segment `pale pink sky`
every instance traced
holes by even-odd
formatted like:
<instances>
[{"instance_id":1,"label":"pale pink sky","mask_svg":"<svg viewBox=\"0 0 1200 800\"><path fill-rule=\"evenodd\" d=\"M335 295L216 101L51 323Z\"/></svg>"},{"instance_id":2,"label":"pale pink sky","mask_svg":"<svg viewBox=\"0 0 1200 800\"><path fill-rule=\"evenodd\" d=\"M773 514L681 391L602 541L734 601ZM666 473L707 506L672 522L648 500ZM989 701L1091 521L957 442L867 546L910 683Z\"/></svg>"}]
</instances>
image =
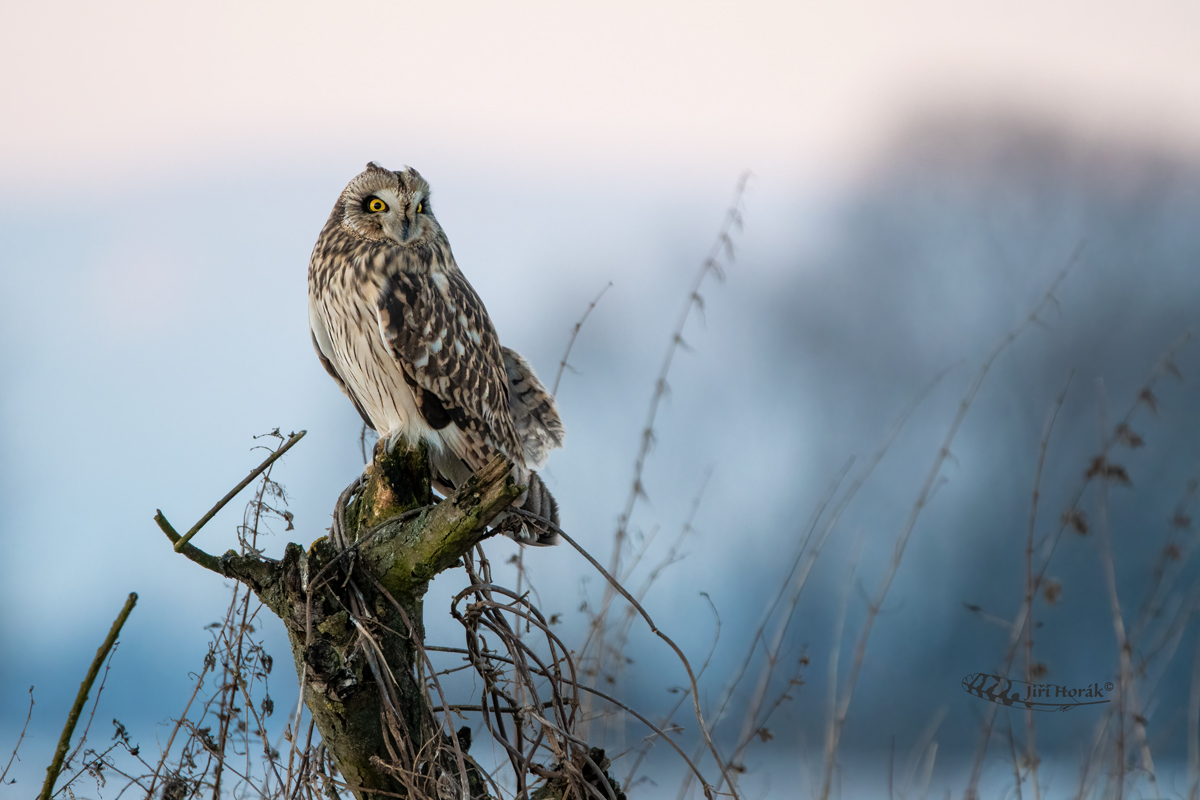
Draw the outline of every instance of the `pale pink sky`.
<instances>
[{"instance_id":1,"label":"pale pink sky","mask_svg":"<svg viewBox=\"0 0 1200 800\"><path fill-rule=\"evenodd\" d=\"M139 166L200 169L264 153L295 155L402 140L404 152L467 151L482 159L505 158L605 167L619 164L689 169L701 163L840 171L873 149L913 107L950 98L1051 112L1085 132L1160 136L1189 148L1200 142L1200 2L1074 0L736 3L400 2L125 2L7 2L0 10L0 178L12 189L47 177L102 178Z\"/></svg>"}]
</instances>

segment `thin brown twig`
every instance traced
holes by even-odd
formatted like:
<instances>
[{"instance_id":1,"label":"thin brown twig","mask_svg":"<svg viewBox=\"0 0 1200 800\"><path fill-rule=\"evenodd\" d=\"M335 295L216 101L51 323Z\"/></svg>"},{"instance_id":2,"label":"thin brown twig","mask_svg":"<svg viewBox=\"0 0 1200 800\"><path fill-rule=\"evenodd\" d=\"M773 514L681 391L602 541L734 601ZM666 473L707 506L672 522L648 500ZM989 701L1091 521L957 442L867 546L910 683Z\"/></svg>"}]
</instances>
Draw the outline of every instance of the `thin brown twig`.
<instances>
[{"instance_id":1,"label":"thin brown twig","mask_svg":"<svg viewBox=\"0 0 1200 800\"><path fill-rule=\"evenodd\" d=\"M1188 800L1200 800L1200 641L1198 641L1193 657L1193 666L1188 708L1187 728L1188 742L1188 789L1187 796Z\"/></svg>"},{"instance_id":2,"label":"thin brown twig","mask_svg":"<svg viewBox=\"0 0 1200 800\"><path fill-rule=\"evenodd\" d=\"M1175 507L1168 524L1167 541L1160 551L1152 572L1152 583L1129 635L1131 647L1141 650L1141 639L1151 622L1163 615L1162 603L1169 594L1177 578L1195 550L1198 539L1193 535L1178 536L1178 532L1190 528L1190 507L1200 491L1200 475L1194 472L1185 485L1185 491Z\"/></svg>"},{"instance_id":3,"label":"thin brown twig","mask_svg":"<svg viewBox=\"0 0 1200 800\"><path fill-rule=\"evenodd\" d=\"M574 761L556 739L555 730L572 730L579 701L577 689L570 698L563 698L562 686L574 686L577 678L573 661L566 646L551 630L543 615L527 601L527 597L491 583L490 565L481 548L476 547L479 569L475 569L474 559L463 559L471 584L452 601L451 613L467 630L469 657L484 683L484 695L480 702L488 730L508 755L517 779L518 796L526 791L524 780L526 773L540 774L533 760L534 752L545 742L555 759L571 772ZM480 626L498 637L508 651L514 670L515 697L499 689L498 673L490 663L497 657L488 651L478 632ZM524 730L525 720L533 719L532 710L538 703L538 689L533 678L535 673L550 678L551 707L558 722L556 729L539 724L528 738ZM545 638L550 650L551 665L544 663L518 634L524 628L536 628ZM501 700L510 706L522 710L522 715L514 717L511 738L502 717ZM461 612L457 605L470 593L477 600ZM515 626L507 624L505 612L514 616ZM570 673L569 679L562 675L560 663L565 665ZM507 598L507 602L497 600L493 594ZM492 699L491 709L486 705L489 693ZM582 778L571 773L570 780ZM562 739L569 745L572 739ZM532 699L524 702L526 694Z\"/></svg>"},{"instance_id":4,"label":"thin brown twig","mask_svg":"<svg viewBox=\"0 0 1200 800\"><path fill-rule=\"evenodd\" d=\"M687 515L676 538L672 543L663 559L649 572L643 581L637 593L639 601L643 600L650 588L665 569L682 559L681 550L685 541L695 530L694 524L709 482L712 476L713 471L710 466L705 472L695 495L694 495ZM632 577L633 569L627 570L624 579ZM634 563L641 561L642 554L639 554Z\"/></svg>"},{"instance_id":5,"label":"thin brown twig","mask_svg":"<svg viewBox=\"0 0 1200 800\"><path fill-rule=\"evenodd\" d=\"M1138 410L1145 406L1153 409L1153 389L1163 374L1171 371L1173 355L1192 339L1192 332L1186 332L1169 346L1150 373L1120 422L1114 429L1114 433L1106 438L1103 442L1098 456L1106 458L1113 448L1121 439L1117 431L1128 428ZM1065 513L1062 520L1052 534L1044 537L1040 545L1043 552L1040 559L1042 564L1038 577L1039 581L1043 578L1063 533L1071 526L1070 518ZM1095 476L1087 474L1074 494L1067 509L1073 510L1077 508L1088 487L1092 485ZM1021 626L1027 609L1021 608L1018 613L1017 626ZM1009 641L1010 650L1016 647L1016 639ZM1011 664L1012 657L1011 653L1006 659L1006 664Z\"/></svg>"},{"instance_id":6,"label":"thin brown twig","mask_svg":"<svg viewBox=\"0 0 1200 800\"><path fill-rule=\"evenodd\" d=\"M1025 680L1029 683L1035 682L1034 670L1033 637L1034 622L1033 613L1033 600L1039 586L1035 581L1033 571L1034 538L1040 498L1041 481L1050 438L1059 413L1065 401L1074 373L1073 368L1069 373L1064 385L1047 419L1039 446L1038 460L1035 475L1026 545L1026 573L1025 602L1030 610L1025 622ZM1040 786L1036 745L1036 730L1034 710L1030 707L1025 710L1027 732L1026 751L1034 800L1040 800Z\"/></svg>"},{"instance_id":7,"label":"thin brown twig","mask_svg":"<svg viewBox=\"0 0 1200 800\"><path fill-rule=\"evenodd\" d=\"M201 772L188 779L198 787L207 783L215 793L221 793L222 773L228 771L262 798L268 796L272 776L279 790L295 795L279 772L278 756L266 738L265 718L270 712L269 695L265 698L261 715L252 698L252 684L261 680L264 686L270 667L269 659L258 644L246 642L254 623L262 609L261 603L251 609L249 592L235 584L223 622L217 631L186 707L178 719L156 766L145 765L153 771L147 796L153 795L181 726L191 733L181 755L181 770L192 760L188 749L198 744L209 757ZM282 488L271 479L272 464L262 472L262 482L246 509L243 522L237 529L243 555L257 554L260 529L265 514L275 514L290 523L291 515L269 504L267 494L287 502ZM219 659L225 676L198 713L201 721L213 714L219 722L216 739L209 737L207 728L200 728L188 716L209 671L216 668ZM254 729L261 738L266 771L261 785L250 777L252 772L250 735ZM212 559L220 573L222 562L188 544L182 553L194 561ZM234 769L225 755L229 740L234 742L234 754L245 758L245 768ZM173 542L179 538L160 515L156 519ZM239 689L245 699L240 708L233 700ZM275 431L268 434L282 442L285 438ZM182 772L171 776L168 780L182 780Z\"/></svg>"},{"instance_id":8,"label":"thin brown twig","mask_svg":"<svg viewBox=\"0 0 1200 800\"><path fill-rule=\"evenodd\" d=\"M442 713L446 711L459 712L463 711L481 713L490 712L494 709L484 707L479 705L463 704L454 704L446 706L435 706L431 709L436 713ZM507 714L514 714L523 713L523 708L514 707L500 707L499 712ZM553 708L556 704L552 701L544 701L538 707L545 709Z\"/></svg>"},{"instance_id":9,"label":"thin brown twig","mask_svg":"<svg viewBox=\"0 0 1200 800\"><path fill-rule=\"evenodd\" d=\"M1151 764L1148 744L1145 740L1143 717L1149 716L1138 711L1156 706L1156 696L1167 672L1166 665L1170 663L1189 621L1200 607L1200 583L1194 583L1187 596L1173 598L1169 608L1162 606L1161 599L1171 578L1164 575L1167 566L1161 558L1154 570L1154 578L1132 632L1127 635L1124 651L1129 653L1130 661L1137 654L1138 664L1130 666L1132 673L1142 677L1141 684L1150 688L1144 700L1140 700L1138 686L1130 678L1132 699L1125 704L1130 708L1134 734L1142 753L1142 764ZM1172 529L1191 524L1186 518L1186 505L1195 490L1195 479L1190 479L1183 499L1176 508L1170 524ZM1147 645L1139 645L1138 640L1148 629L1150 617L1165 620L1157 637ZM1166 560L1185 559L1191 547L1179 549ZM1157 660L1164 664L1155 677L1149 677L1151 663ZM1105 716L1105 721L1117 714L1118 709L1110 705ZM1171 541L1173 534L1169 534L1165 551L1179 546Z\"/></svg>"},{"instance_id":10,"label":"thin brown twig","mask_svg":"<svg viewBox=\"0 0 1200 800\"><path fill-rule=\"evenodd\" d=\"M676 323L656 380L645 423L642 430L638 454L635 460L633 481L614 534L613 547L608 574L618 575L621 557L626 542L629 524L638 499L644 496L643 472L654 438L653 433L659 407L667 392L667 378L677 350L684 344L683 331L694 309L704 307L700 289L708 275L712 274L719 278L724 276L719 260L723 252L732 261L733 251L731 232L735 226L740 229L742 222L740 207L750 175L748 171L740 177L716 239L695 277ZM603 644L605 620L615 595L611 584L607 586L594 624L598 631L597 657L603 658Z\"/></svg>"},{"instance_id":11,"label":"thin brown twig","mask_svg":"<svg viewBox=\"0 0 1200 800\"><path fill-rule=\"evenodd\" d=\"M826 508L854 463L854 458L849 458L829 484L815 506L803 530L797 550L786 578L781 584L778 593L766 607L763 616L747 649L747 654L733 678L727 683L713 721L714 728L720 723L729 702L750 664L759 642L765 633L765 629L772 615L785 596L805 553L808 542Z\"/></svg>"},{"instance_id":12,"label":"thin brown twig","mask_svg":"<svg viewBox=\"0 0 1200 800\"><path fill-rule=\"evenodd\" d=\"M30 703L28 713L20 735L8 762L4 770L0 774L0 785L3 785L4 779L8 773L14 760L15 760L21 744L22 743L31 718L34 705L33 692L34 687L30 686L29 692L30 698Z\"/></svg>"},{"instance_id":13,"label":"thin brown twig","mask_svg":"<svg viewBox=\"0 0 1200 800\"><path fill-rule=\"evenodd\" d=\"M1015 740L1013 733L1010 716L1005 715L1007 736L1009 747L1012 768L1014 775L1015 792L1017 800L1023 800L1022 781L1019 759L1017 752Z\"/></svg>"},{"instance_id":14,"label":"thin brown twig","mask_svg":"<svg viewBox=\"0 0 1200 800\"><path fill-rule=\"evenodd\" d=\"M818 520L828 501L827 496L818 504L801 540L790 572L770 606L757 632L743 667L747 666L755 644L763 636L768 619L787 594L788 587L793 584L787 611L779 621L768 653L777 654L781 646L808 576L825 543L845 511L885 456L911 416L934 389L954 367L952 366L943 370L921 389L902 411L886 434L863 471L851 484L836 505L812 545L808 546ZM770 678L771 667L767 665L755 693L759 704ZM838 478L830 487L830 493L834 493L853 463L853 457L847 461ZM733 682L726 698L732 696Z\"/></svg>"},{"instance_id":15,"label":"thin brown twig","mask_svg":"<svg viewBox=\"0 0 1200 800\"><path fill-rule=\"evenodd\" d=\"M1137 654L1138 660L1135 671L1139 675L1143 675L1143 684L1150 687L1147 698L1141 705L1146 709L1156 704L1157 695L1163 684L1167 671L1165 666L1171 662L1190 621L1200 609L1200 582L1195 582L1186 597L1176 597L1171 604L1172 608L1162 610L1162 616L1167 619L1160 634L1150 645L1139 651L1132 636L1128 638L1131 652ZM1162 662L1163 666L1153 680L1145 676L1149 671L1150 663L1155 660Z\"/></svg>"},{"instance_id":16,"label":"thin brown twig","mask_svg":"<svg viewBox=\"0 0 1200 800\"><path fill-rule=\"evenodd\" d=\"M52 763L47 769L47 776L40 795L40 800L48 800L53 795L55 783L63 764L63 760L67 752L74 729L98 673L130 613L136 604L138 597L136 593L130 593L121 611L115 620L106 638L98 650L89 670L82 683L61 735Z\"/></svg>"},{"instance_id":17,"label":"thin brown twig","mask_svg":"<svg viewBox=\"0 0 1200 800\"><path fill-rule=\"evenodd\" d=\"M610 280L589 304L583 314L573 327L564 353L560 362L552 388L551 394L556 396L564 371L568 365L568 359L577 337L583 325L602 297L613 284Z\"/></svg>"},{"instance_id":18,"label":"thin brown twig","mask_svg":"<svg viewBox=\"0 0 1200 800\"><path fill-rule=\"evenodd\" d=\"M851 556L849 560L837 611L831 645L827 672L826 721L825 739L827 748L833 746L835 736L839 663L846 617L848 613L850 595L854 584L854 577L861 555L865 541L865 530L860 530L853 547Z\"/></svg>"},{"instance_id":19,"label":"thin brown twig","mask_svg":"<svg viewBox=\"0 0 1200 800\"><path fill-rule=\"evenodd\" d=\"M254 615L250 615L251 590L247 587L241 600L241 622L236 627L236 640L228 649L234 658L225 664L225 678L221 699L222 712L218 716L220 722L217 746L221 753L226 752L226 744L233 719L237 692L245 684L239 683L245 650L245 638L251 618L256 617L261 604L256 608ZM254 498L247 506L239 538L243 552L257 552L259 529L265 507L264 501L268 487L273 485L270 476L274 464L282 454L305 435L302 430L299 434L294 434L239 486L224 498L215 509L212 514L256 477L262 474L262 480ZM218 762L214 782L214 798L219 798L222 773L225 765L223 759ZM239 598L236 584L231 604L236 617ZM252 708L252 699L247 691L244 705ZM247 766L245 772L250 773L249 750L247 746ZM176 551L187 542L185 538L176 544ZM201 519L195 530L206 521ZM248 530L250 541L245 541ZM272 435L281 437L276 430Z\"/></svg>"},{"instance_id":20,"label":"thin brown twig","mask_svg":"<svg viewBox=\"0 0 1200 800\"><path fill-rule=\"evenodd\" d=\"M556 396L564 371L568 365L568 359L580 331L587 318L605 293L613 284L610 280L589 304L580 318L573 327L555 377L551 391L551 396ZM517 593L521 594L522 582L525 577L524 558L524 548L520 548L516 556L517 584ZM517 634L519 639L521 633L518 629Z\"/></svg>"},{"instance_id":21,"label":"thin brown twig","mask_svg":"<svg viewBox=\"0 0 1200 800\"><path fill-rule=\"evenodd\" d=\"M952 369L953 365L939 373L915 395L887 432L866 466L842 496L811 545L810 541L824 511L854 463L854 457L847 461L816 506L806 525L786 579L782 582L776 595L768 605L737 673L727 684L713 722L714 730L722 720L729 702L749 667L759 641L764 637L767 624L791 588L789 601L776 626L772 641L765 646L767 657L750 705L753 716L757 717L765 698L779 653L808 576L825 543L845 511L882 460L911 416L924 400ZM690 788L690 776L686 776L676 798L683 800Z\"/></svg>"},{"instance_id":22,"label":"thin brown twig","mask_svg":"<svg viewBox=\"0 0 1200 800\"><path fill-rule=\"evenodd\" d=\"M1146 738L1144 718L1138 704L1130 657L1131 651L1127 637L1116 584L1115 567L1112 556L1108 517L1108 479L1101 475L1099 486L1098 516L1099 520L1097 539L1110 606L1114 631L1117 641L1120 665L1117 696L1117 756L1114 760L1114 767L1117 771L1116 798L1120 800L1124 793L1125 761L1125 713L1130 715L1143 766L1147 774L1155 797L1159 796L1154 767ZM1107 435L1107 420L1102 381L1097 381L1100 407L1101 444Z\"/></svg>"},{"instance_id":23,"label":"thin brown twig","mask_svg":"<svg viewBox=\"0 0 1200 800\"><path fill-rule=\"evenodd\" d=\"M643 618L652 632L672 649L687 671L691 685L694 709L700 731L726 783L729 783L726 767L711 737L700 706L697 679L689 661L677 644L657 627L651 617L629 592L580 545L560 528L547 521L521 509L513 509L513 512L536 519L542 524L547 524L590 563L608 582ZM701 778L706 796L712 798L712 787ZM730 793L736 799L739 795L730 783Z\"/></svg>"},{"instance_id":24,"label":"thin brown twig","mask_svg":"<svg viewBox=\"0 0 1200 800\"><path fill-rule=\"evenodd\" d=\"M864 662L865 652L875 621L900 566L907 543L935 487L944 462L950 455L950 448L974 399L987 376L993 363L1023 331L1039 321L1039 315L1044 307L1056 301L1055 293L1079 258L1080 247L1057 275L1026 318L1009 331L985 358L960 403L958 411L949 428L927 475L923 486L894 545L893 553L878 587L867 608L867 615L856 646L855 655L838 712L832 749L827 748L824 782L820 798L824 800L829 796L833 774L833 759L859 674Z\"/></svg>"},{"instance_id":25,"label":"thin brown twig","mask_svg":"<svg viewBox=\"0 0 1200 800\"><path fill-rule=\"evenodd\" d=\"M678 754L689 768L693 774L702 779L702 774L696 765L666 733L663 728L651 722L639 712L612 696L599 690L576 681L570 681L571 686L576 690L592 695L625 711L648 727L654 734L668 743ZM472 655L468 649L438 646L428 646L428 650L466 655ZM514 660L493 654L489 658L502 663L513 664ZM551 678L550 674L537 670L533 670L543 677Z\"/></svg>"},{"instance_id":26,"label":"thin brown twig","mask_svg":"<svg viewBox=\"0 0 1200 800\"><path fill-rule=\"evenodd\" d=\"M243 696L246 700L245 709L253 718L263 745L264 753L267 757L267 762L275 776L276 780L282 785L287 786L278 772L278 763L271 757L271 747L267 737L265 721L255 707L251 697L251 689L244 675L239 672L235 677L239 683L242 690ZM312 727L310 719L309 738L311 740ZM247 760L249 757L249 748L247 748Z\"/></svg>"},{"instance_id":27,"label":"thin brown twig","mask_svg":"<svg viewBox=\"0 0 1200 800\"><path fill-rule=\"evenodd\" d=\"M182 552L186 546L205 524L239 493L280 458L305 435L306 431L302 430L291 435L286 442L232 489L195 523L190 530L173 543L176 552Z\"/></svg>"},{"instance_id":28,"label":"thin brown twig","mask_svg":"<svg viewBox=\"0 0 1200 800\"><path fill-rule=\"evenodd\" d=\"M711 662L720 639L722 625L720 616L710 596L705 592L700 593L707 600L716 620L717 626L709 652L698 674L698 679L702 678L706 672ZM647 755L653 740L648 740L644 746L639 748L638 755L624 781L623 785L627 787L631 786L638 769ZM686 689L679 692L679 698L663 719L660 727L667 729L675 715L690 695L690 689Z\"/></svg>"},{"instance_id":29,"label":"thin brown twig","mask_svg":"<svg viewBox=\"0 0 1200 800\"><path fill-rule=\"evenodd\" d=\"M904 775L905 795L910 793L922 757L932 758L936 751L937 744L934 738L947 710L945 706L940 706L932 716L916 739L909 754L908 765ZM928 775L923 780L926 788L928 784Z\"/></svg>"},{"instance_id":30,"label":"thin brown twig","mask_svg":"<svg viewBox=\"0 0 1200 800\"><path fill-rule=\"evenodd\" d=\"M1171 343L1152 369L1112 435L1106 437L1096 458L1106 459L1114 446L1121 440L1117 430L1127 430L1138 410L1144 407L1154 410L1154 388L1164 373L1173 373L1173 358L1175 353L1193 337L1187 332ZM1063 533L1072 526L1073 512L1077 511L1088 487L1092 485L1097 474L1088 471L1067 504L1068 513L1064 513L1054 531L1043 538L1040 544L1040 563L1034 583L1039 586L1044 580ZM977 798L977 787L981 778L987 751L991 741L996 710L998 706L990 703L984 714L979 745L976 750L968 784L964 792L964 798ZM1016 657L1026 621L1031 609L1029 604L1022 603L1009 627L1010 637L996 674L1007 675ZM1107 719L1098 725L1088 760L1081 769L1079 797L1085 797L1090 790L1094 775L1091 765L1100 749L1103 736L1108 724Z\"/></svg>"},{"instance_id":31,"label":"thin brown twig","mask_svg":"<svg viewBox=\"0 0 1200 800\"><path fill-rule=\"evenodd\" d=\"M431 709L431 713L443 713L445 725L452 731L453 729L451 713L445 695L424 645L405 609L379 581L376 577L368 572L367 576L381 594L397 611L408 629L408 638L415 645L422 662L429 666L431 679L443 705L434 709L431 696L426 698ZM458 742L457 737L451 736L452 743L460 777L460 785L469 793L465 756Z\"/></svg>"},{"instance_id":32,"label":"thin brown twig","mask_svg":"<svg viewBox=\"0 0 1200 800\"><path fill-rule=\"evenodd\" d=\"M710 467L705 472L680 531L661 560L646 575L635 595L639 602L644 602L645 596L664 570L683 559L681 552L684 543L695 530L693 525L713 471ZM612 650L616 655L612 660L615 667L614 676L623 668L626 660L618 655L623 653L636 617L630 608L618 625ZM636 566L648 552L651 537L647 537L625 570L625 575L618 579L624 584L632 575ZM720 618L710 597L701 591L717 618L717 635L699 675L703 675L714 652L720 632ZM685 693L665 720L670 719L686 697ZM588 637L595 630L590 627Z\"/></svg>"},{"instance_id":33,"label":"thin brown twig","mask_svg":"<svg viewBox=\"0 0 1200 800\"><path fill-rule=\"evenodd\" d=\"M368 425L364 421L360 433L360 448L361 456L363 460L364 466L369 465L370 459L367 454L366 447L367 432L369 429Z\"/></svg>"},{"instance_id":34,"label":"thin brown twig","mask_svg":"<svg viewBox=\"0 0 1200 800\"><path fill-rule=\"evenodd\" d=\"M697 767L674 741L660 728L634 709L630 707L608 694L582 684L577 684L577 689L596 696L622 709L637 719L670 745L684 761L692 772L699 779L703 780L702 775Z\"/></svg>"},{"instance_id":35,"label":"thin brown twig","mask_svg":"<svg viewBox=\"0 0 1200 800\"><path fill-rule=\"evenodd\" d=\"M809 541L827 506L832 499L854 463L854 458L850 457L829 484L815 506L804 528L791 566L775 597L766 607L738 670L726 684L721 699L717 704L712 724L714 731L721 722L737 687L747 672L768 623L792 584L802 559L806 554ZM689 773L682 781L676 799L682 800L690 793L692 777ZM693 753L693 759L699 761L704 754L705 745L702 741ZM814 549L819 550L820 542ZM799 583L803 585L803 577ZM833 529L827 525L828 530Z\"/></svg>"}]
</instances>

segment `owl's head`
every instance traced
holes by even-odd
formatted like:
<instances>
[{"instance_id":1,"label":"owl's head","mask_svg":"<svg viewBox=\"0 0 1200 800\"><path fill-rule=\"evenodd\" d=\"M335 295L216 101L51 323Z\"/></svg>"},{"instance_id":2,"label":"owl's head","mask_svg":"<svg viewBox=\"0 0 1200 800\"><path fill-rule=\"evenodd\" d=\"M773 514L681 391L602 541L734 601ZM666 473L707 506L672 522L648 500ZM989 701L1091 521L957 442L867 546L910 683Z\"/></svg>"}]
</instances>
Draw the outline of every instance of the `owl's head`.
<instances>
[{"instance_id":1,"label":"owl's head","mask_svg":"<svg viewBox=\"0 0 1200 800\"><path fill-rule=\"evenodd\" d=\"M429 201L430 187L416 170L406 167L400 171L390 171L370 161L365 171L356 176L347 186L340 199L343 227L361 238L402 246L424 244L443 233L433 215Z\"/></svg>"}]
</instances>

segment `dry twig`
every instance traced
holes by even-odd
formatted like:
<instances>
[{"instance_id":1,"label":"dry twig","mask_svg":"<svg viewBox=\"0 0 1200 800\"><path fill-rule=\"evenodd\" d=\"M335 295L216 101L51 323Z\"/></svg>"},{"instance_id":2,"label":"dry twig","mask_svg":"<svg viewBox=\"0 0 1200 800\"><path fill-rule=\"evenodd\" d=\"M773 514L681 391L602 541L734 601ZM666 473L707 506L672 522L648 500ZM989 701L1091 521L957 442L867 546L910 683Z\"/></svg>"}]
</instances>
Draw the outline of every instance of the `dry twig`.
<instances>
[{"instance_id":1,"label":"dry twig","mask_svg":"<svg viewBox=\"0 0 1200 800\"><path fill-rule=\"evenodd\" d=\"M96 678L103 663L115 643L120 631L137 601L137 593L130 593L104 641L98 650L80 688L69 714L61 736L52 762L47 769L47 774L39 799L48 800L54 794L54 787L64 762L76 724Z\"/></svg>"}]
</instances>

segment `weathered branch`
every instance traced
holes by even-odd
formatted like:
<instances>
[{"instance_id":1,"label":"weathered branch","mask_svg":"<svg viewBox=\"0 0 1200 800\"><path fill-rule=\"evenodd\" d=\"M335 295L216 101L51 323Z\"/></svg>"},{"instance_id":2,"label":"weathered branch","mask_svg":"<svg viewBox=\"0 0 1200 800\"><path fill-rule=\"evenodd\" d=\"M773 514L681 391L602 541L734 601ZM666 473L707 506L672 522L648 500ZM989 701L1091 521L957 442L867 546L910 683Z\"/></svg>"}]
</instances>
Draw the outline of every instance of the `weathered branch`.
<instances>
[{"instance_id":1,"label":"weathered branch","mask_svg":"<svg viewBox=\"0 0 1200 800\"><path fill-rule=\"evenodd\" d=\"M344 518L334 522L340 545L323 536L306 549L290 543L280 561L230 551L218 558L185 541L159 511L154 519L177 551L208 570L246 584L285 623L305 701L344 779L359 799L387 796L414 796L423 772L431 774L444 766L435 762L442 734L418 677L416 649L423 637L422 598L432 577L455 564L487 534L486 526L521 494L506 460L499 456L448 498L433 506L425 448L397 451L377 454L353 500L338 507ZM487 798L482 779L471 778L471 797ZM354 580L355 569L364 569L371 580Z\"/></svg>"}]
</instances>

